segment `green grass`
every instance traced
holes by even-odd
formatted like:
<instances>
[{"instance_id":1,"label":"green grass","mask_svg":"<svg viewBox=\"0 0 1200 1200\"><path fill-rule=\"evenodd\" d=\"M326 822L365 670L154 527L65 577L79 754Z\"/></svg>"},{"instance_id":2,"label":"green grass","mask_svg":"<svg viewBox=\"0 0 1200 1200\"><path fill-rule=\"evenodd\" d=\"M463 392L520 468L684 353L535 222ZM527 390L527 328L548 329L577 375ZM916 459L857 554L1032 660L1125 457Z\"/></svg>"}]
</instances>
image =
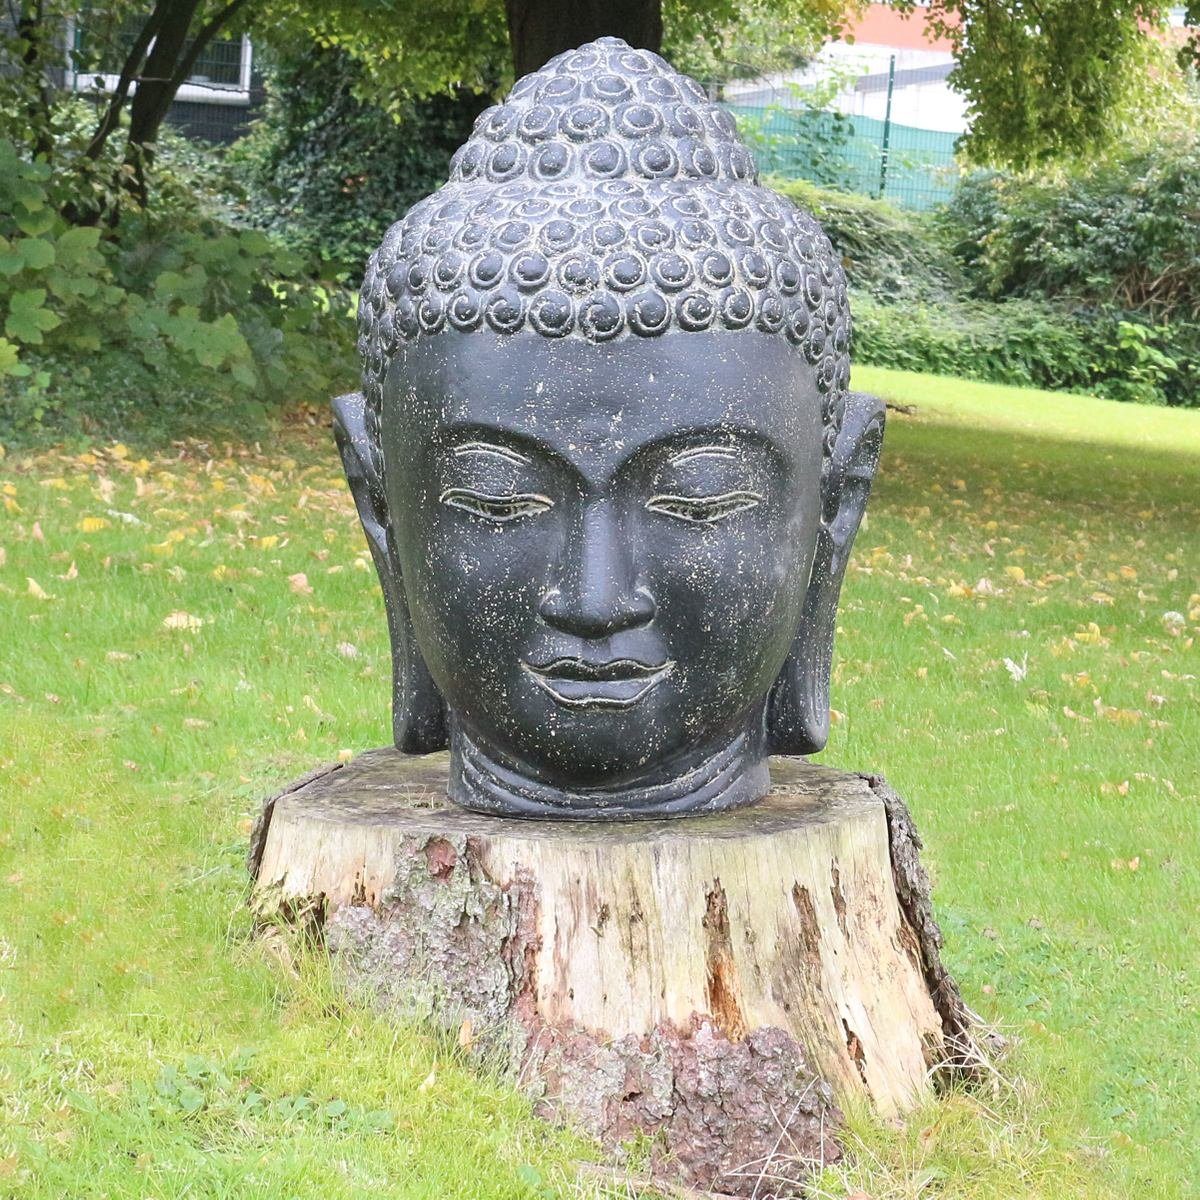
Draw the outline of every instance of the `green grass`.
<instances>
[{"instance_id":1,"label":"green grass","mask_svg":"<svg viewBox=\"0 0 1200 1200\"><path fill-rule=\"evenodd\" d=\"M299 422L269 447L187 446L144 460L120 447L0 463L0 1195L43 1200L83 1197L460 1197L471 1200L591 1195L570 1170L588 1148L536 1122L522 1098L471 1071L442 1039L350 1008L312 962L282 963L249 936L242 854L258 797L317 762L387 741L388 660L381 602L329 437ZM833 701L839 714L825 762L883 771L907 798L924 833L951 964L971 1004L1018 1042L992 1087L935 1101L897 1129L854 1114L851 1164L822 1178L819 1195L988 1200L1190 1196L1200 1175L1200 878L1195 857L1200 838L1200 595L1200 415L862 369L854 382L919 408L892 418L879 482L845 587Z\"/></svg>"}]
</instances>

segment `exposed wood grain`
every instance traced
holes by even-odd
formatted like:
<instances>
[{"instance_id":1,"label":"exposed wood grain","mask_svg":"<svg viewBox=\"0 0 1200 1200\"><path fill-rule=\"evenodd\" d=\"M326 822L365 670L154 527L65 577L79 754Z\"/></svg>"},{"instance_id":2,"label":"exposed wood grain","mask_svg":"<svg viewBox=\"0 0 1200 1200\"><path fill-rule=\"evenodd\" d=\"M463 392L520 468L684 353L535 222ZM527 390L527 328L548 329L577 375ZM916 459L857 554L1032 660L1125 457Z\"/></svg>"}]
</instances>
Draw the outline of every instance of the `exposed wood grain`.
<instances>
[{"instance_id":1,"label":"exposed wood grain","mask_svg":"<svg viewBox=\"0 0 1200 1200\"><path fill-rule=\"evenodd\" d=\"M823 1162L836 1155L834 1098L864 1097L883 1115L905 1111L926 1093L932 1067L952 1055L966 1011L936 955L940 945L908 813L881 781L784 758L772 760L772 791L758 805L718 815L618 823L569 823L489 817L457 809L445 798L447 756L412 757L381 749L285 791L268 803L256 872L257 901L295 912L321 907L327 939L347 975L384 1004L423 1003L453 1022L470 1018L476 1030L505 1030L527 1080L539 1080L546 1105L610 1142L642 1129L661 1131L686 1183L740 1194L746 1164L773 1155ZM891 845L889 805L902 845Z\"/></svg>"}]
</instances>

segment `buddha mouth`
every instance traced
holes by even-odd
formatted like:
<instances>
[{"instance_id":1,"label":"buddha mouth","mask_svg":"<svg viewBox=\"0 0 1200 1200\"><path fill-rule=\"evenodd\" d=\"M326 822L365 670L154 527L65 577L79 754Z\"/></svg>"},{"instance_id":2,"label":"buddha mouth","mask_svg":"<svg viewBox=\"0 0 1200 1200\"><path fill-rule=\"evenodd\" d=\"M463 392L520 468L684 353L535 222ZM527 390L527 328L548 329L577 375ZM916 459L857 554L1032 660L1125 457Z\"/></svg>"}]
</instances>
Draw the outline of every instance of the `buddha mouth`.
<instances>
[{"instance_id":1,"label":"buddha mouth","mask_svg":"<svg viewBox=\"0 0 1200 1200\"><path fill-rule=\"evenodd\" d=\"M547 692L557 704L571 708L625 709L637 703L654 687L671 673L675 665L673 659L654 665L627 658L596 662L570 657L560 657L539 666L522 660L521 666L541 688Z\"/></svg>"}]
</instances>

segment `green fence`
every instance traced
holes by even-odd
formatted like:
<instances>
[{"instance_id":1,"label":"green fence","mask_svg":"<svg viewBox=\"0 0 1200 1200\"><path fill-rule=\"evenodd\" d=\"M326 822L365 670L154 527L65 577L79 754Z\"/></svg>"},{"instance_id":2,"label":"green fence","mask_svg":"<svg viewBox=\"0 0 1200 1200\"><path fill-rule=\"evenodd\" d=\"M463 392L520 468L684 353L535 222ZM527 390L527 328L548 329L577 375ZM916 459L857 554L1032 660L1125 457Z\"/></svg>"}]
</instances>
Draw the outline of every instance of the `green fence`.
<instances>
[{"instance_id":1,"label":"green fence","mask_svg":"<svg viewBox=\"0 0 1200 1200\"><path fill-rule=\"evenodd\" d=\"M960 173L954 157L956 134L910 127L863 116L847 116L826 111L775 105L760 107L727 103L753 148L763 173L810 180L815 183L883 198L905 208L928 209L950 199Z\"/></svg>"}]
</instances>

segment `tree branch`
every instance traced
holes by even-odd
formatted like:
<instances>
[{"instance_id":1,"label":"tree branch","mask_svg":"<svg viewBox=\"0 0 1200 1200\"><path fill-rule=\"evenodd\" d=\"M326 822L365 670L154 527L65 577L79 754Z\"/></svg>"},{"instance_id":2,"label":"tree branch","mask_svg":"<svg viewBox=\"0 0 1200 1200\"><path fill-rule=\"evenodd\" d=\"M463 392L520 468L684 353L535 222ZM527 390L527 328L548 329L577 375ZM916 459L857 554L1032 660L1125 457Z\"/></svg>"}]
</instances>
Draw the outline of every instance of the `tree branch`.
<instances>
[{"instance_id":1,"label":"tree branch","mask_svg":"<svg viewBox=\"0 0 1200 1200\"><path fill-rule=\"evenodd\" d=\"M190 46L170 80L173 95L189 76L203 48L207 46L221 29L225 25L246 5L247 0L232 0L198 30Z\"/></svg>"},{"instance_id":2,"label":"tree branch","mask_svg":"<svg viewBox=\"0 0 1200 1200\"><path fill-rule=\"evenodd\" d=\"M109 137L119 121L120 113L128 96L129 89L146 55L147 50L161 25L164 13L170 4L170 0L158 0L154 9L144 24L126 58L109 104L85 152L86 157L94 160L99 158Z\"/></svg>"}]
</instances>

